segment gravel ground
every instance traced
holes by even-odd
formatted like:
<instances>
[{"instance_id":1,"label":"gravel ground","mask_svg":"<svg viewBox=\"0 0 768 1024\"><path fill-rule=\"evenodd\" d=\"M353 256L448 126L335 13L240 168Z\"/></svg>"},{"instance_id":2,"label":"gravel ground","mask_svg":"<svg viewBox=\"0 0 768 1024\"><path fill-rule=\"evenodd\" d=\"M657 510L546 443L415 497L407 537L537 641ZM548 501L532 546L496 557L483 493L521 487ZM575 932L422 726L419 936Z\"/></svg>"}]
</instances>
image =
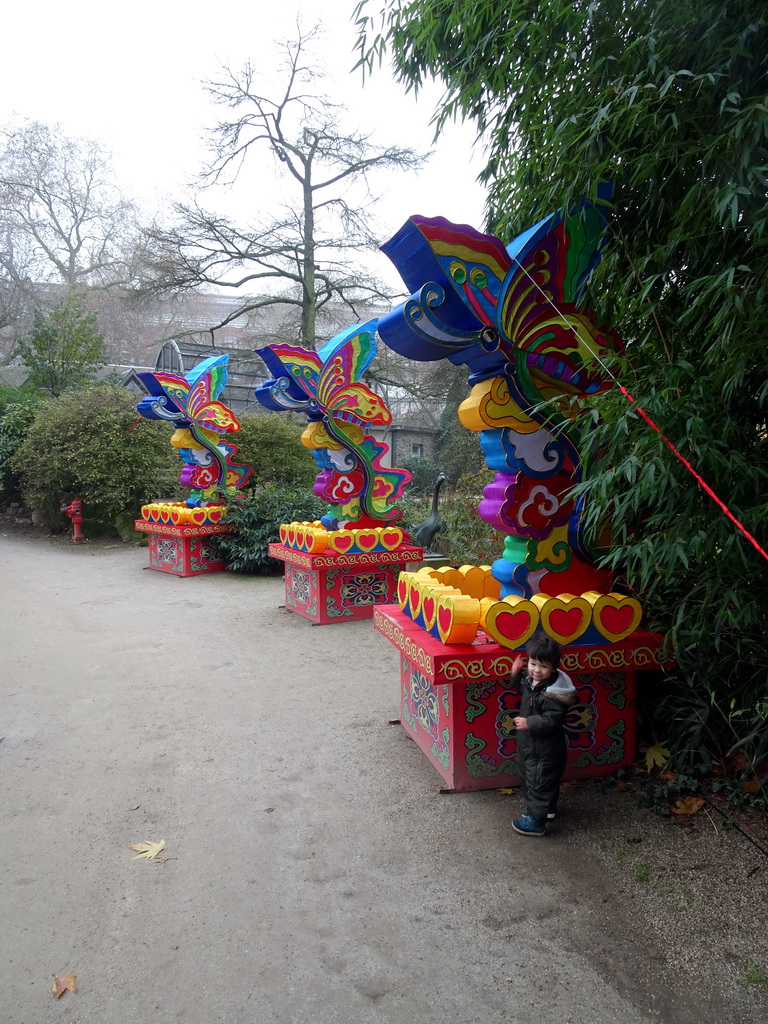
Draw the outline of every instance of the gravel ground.
<instances>
[{"instance_id":1,"label":"gravel ground","mask_svg":"<svg viewBox=\"0 0 768 1024\"><path fill-rule=\"evenodd\" d=\"M642 805L637 785L616 787L611 780L565 784L560 817L546 838L535 842L515 835L507 823L521 811L519 797L492 791L434 798L440 781L402 730L381 731L367 724L371 744L392 748L398 762L399 798L428 821L425 855L430 857L429 830L445 827L446 818L465 823L466 841L441 855L457 865L466 860L467 901L474 885L492 870L495 892L500 855L508 857L509 897L501 891L496 912L482 913L478 925L488 936L486 953L499 946L513 976L487 979L491 987L514 983L514 956L523 961L533 953L522 927L534 917L536 939L546 959L547 950L564 946L576 957L587 958L595 970L632 1004L643 1008L636 1018L615 1016L625 1024L633 1024L649 1015L662 1024L703 1021L707 1024L764 1024L768 1019L768 930L766 926L768 858L714 811L705 809L689 819L663 818ZM519 880L552 888L557 896L516 917L514 890ZM140 588L146 599L151 587L174 583L191 616L204 587L193 590L194 581L172 582L155 576ZM7 518L0 526L0 533L23 533L26 541L57 548L61 543L22 523L11 529ZM296 644L317 643L322 633L290 616L290 634ZM763 847L768 850L768 817L754 813L743 816ZM372 644L365 623L356 623L347 631L351 644ZM570 1007L578 1006L579 980L557 965L564 986L572 986ZM396 852L381 853L387 872L397 860ZM441 871L435 866L423 886L433 886ZM386 708L376 706L376 722L386 721ZM104 542L107 557L116 543ZM38 1024L37 1018L24 1019L24 1024ZM547 1008L554 1020L556 1006ZM537 1019L551 1019L539 1011Z\"/></svg>"},{"instance_id":2,"label":"gravel ground","mask_svg":"<svg viewBox=\"0 0 768 1024\"><path fill-rule=\"evenodd\" d=\"M660 978L700 993L715 989L723 1007L722 1021L768 1020L768 931L766 924L768 905L768 858L739 831L728 826L725 818L706 807L690 818L665 818L643 806L636 786L620 792L608 783L571 783L562 798L563 816L551 829L571 866L580 865L579 880L603 909L600 922L607 938L606 958L611 960L612 918L619 904L625 909L629 900L637 936L655 944ZM763 848L768 850L768 820L764 814L749 813L739 816ZM618 964L617 977L628 966Z\"/></svg>"}]
</instances>

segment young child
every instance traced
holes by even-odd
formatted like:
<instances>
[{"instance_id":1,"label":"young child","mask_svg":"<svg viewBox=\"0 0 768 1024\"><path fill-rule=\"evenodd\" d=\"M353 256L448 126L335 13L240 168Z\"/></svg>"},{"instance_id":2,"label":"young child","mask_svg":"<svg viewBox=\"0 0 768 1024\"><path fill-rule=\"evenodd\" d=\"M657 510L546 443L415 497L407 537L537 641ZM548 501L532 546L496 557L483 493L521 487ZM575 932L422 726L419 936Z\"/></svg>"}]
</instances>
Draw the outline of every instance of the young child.
<instances>
[{"instance_id":1,"label":"young child","mask_svg":"<svg viewBox=\"0 0 768 1024\"><path fill-rule=\"evenodd\" d=\"M543 632L536 632L526 644L527 670L523 672L524 656L519 654L512 666L511 685L521 687L522 695L519 716L515 718L518 769L526 808L521 818L512 822L513 828L521 835L539 837L545 834L546 822L555 818L561 778L566 762L567 746L564 731L564 721L569 707L578 702L575 688L569 676L559 668L560 646Z\"/></svg>"}]
</instances>

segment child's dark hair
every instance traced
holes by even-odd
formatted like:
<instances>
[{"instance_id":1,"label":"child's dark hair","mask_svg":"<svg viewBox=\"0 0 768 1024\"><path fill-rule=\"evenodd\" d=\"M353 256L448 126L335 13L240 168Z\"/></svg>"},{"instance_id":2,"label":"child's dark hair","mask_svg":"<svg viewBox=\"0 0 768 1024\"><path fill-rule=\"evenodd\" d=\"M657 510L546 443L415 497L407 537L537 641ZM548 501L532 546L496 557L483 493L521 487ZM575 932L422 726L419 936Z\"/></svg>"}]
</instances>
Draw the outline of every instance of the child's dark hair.
<instances>
[{"instance_id":1,"label":"child's dark hair","mask_svg":"<svg viewBox=\"0 0 768 1024\"><path fill-rule=\"evenodd\" d=\"M560 661L560 646L551 638L546 634L538 630L529 640L526 645L526 653L528 658L532 658L543 662L552 666L553 669L558 669Z\"/></svg>"}]
</instances>

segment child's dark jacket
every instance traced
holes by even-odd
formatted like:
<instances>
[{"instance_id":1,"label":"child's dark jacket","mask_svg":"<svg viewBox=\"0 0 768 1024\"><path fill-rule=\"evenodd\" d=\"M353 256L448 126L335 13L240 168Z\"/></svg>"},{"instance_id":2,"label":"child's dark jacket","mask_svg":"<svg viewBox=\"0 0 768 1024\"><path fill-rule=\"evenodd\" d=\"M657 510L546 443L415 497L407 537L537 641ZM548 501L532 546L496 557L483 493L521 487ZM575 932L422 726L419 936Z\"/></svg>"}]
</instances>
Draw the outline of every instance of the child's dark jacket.
<instances>
[{"instance_id":1,"label":"child's dark jacket","mask_svg":"<svg viewBox=\"0 0 768 1024\"><path fill-rule=\"evenodd\" d=\"M519 761L524 762L537 761L545 776L545 786L554 784L553 777L559 778L565 766L564 721L569 708L578 702L577 692L569 676L562 669L536 687L528 673L522 671L511 676L510 683L521 690L521 703L519 715L527 719L528 730L516 730L516 740Z\"/></svg>"}]
</instances>

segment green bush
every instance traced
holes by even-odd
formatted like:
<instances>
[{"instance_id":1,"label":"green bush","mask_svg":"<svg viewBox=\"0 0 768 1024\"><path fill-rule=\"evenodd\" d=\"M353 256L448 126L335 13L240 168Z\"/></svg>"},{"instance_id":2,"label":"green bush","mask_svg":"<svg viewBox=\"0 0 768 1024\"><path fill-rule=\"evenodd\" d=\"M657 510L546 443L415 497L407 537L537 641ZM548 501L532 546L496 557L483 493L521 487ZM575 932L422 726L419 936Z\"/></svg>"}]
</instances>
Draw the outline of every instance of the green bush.
<instances>
[{"instance_id":1,"label":"green bush","mask_svg":"<svg viewBox=\"0 0 768 1024\"><path fill-rule=\"evenodd\" d=\"M47 398L35 390L23 388L0 388L0 494L7 496L17 494L19 486L19 476L11 469L11 459L22 443L37 413L47 403Z\"/></svg>"},{"instance_id":2,"label":"green bush","mask_svg":"<svg viewBox=\"0 0 768 1024\"><path fill-rule=\"evenodd\" d=\"M402 468L410 472L412 478L405 492L412 496L423 495L431 497L438 477L442 470L439 460L430 458L411 458L404 461Z\"/></svg>"},{"instance_id":3,"label":"green bush","mask_svg":"<svg viewBox=\"0 0 768 1024\"><path fill-rule=\"evenodd\" d=\"M319 469L309 450L302 445L301 438L304 426L293 422L284 415L263 413L244 413L240 417L241 430L232 436L232 440L239 448L234 458L236 462L247 464L253 468L253 474L249 482L250 487L257 487L270 483L285 487L306 487L311 489Z\"/></svg>"},{"instance_id":4,"label":"green bush","mask_svg":"<svg viewBox=\"0 0 768 1024\"><path fill-rule=\"evenodd\" d=\"M51 528L63 528L67 522L60 510L61 499L82 498L85 529L112 528L116 517L121 514L136 515L142 503L157 495L179 471L178 455L169 443L172 428L170 424L138 418L134 396L122 388L111 386L92 386L68 392L39 410L24 440L11 460L11 469L20 476L22 496L27 506L40 512L43 521Z\"/></svg>"},{"instance_id":5,"label":"green bush","mask_svg":"<svg viewBox=\"0 0 768 1024\"><path fill-rule=\"evenodd\" d=\"M267 544L279 541L279 528L281 523L296 521L315 521L328 512L328 506L317 498L310 489L284 488L269 484L266 488L230 505L227 514L227 522L234 526L235 533L218 537L218 546L230 571L243 573L266 574L282 570L282 563L269 557Z\"/></svg>"},{"instance_id":6,"label":"green bush","mask_svg":"<svg viewBox=\"0 0 768 1024\"><path fill-rule=\"evenodd\" d=\"M458 565L465 564L491 564L502 555L504 536L479 518L477 509L482 497L482 487L493 478L493 472L486 469L476 475L467 475L461 478L458 485L448 490L442 489L439 500L438 513L442 526L434 539L432 549L445 556L446 563ZM432 504L430 496L409 493L398 503L403 513L402 527L410 531L424 521L430 513Z\"/></svg>"}]
</instances>

